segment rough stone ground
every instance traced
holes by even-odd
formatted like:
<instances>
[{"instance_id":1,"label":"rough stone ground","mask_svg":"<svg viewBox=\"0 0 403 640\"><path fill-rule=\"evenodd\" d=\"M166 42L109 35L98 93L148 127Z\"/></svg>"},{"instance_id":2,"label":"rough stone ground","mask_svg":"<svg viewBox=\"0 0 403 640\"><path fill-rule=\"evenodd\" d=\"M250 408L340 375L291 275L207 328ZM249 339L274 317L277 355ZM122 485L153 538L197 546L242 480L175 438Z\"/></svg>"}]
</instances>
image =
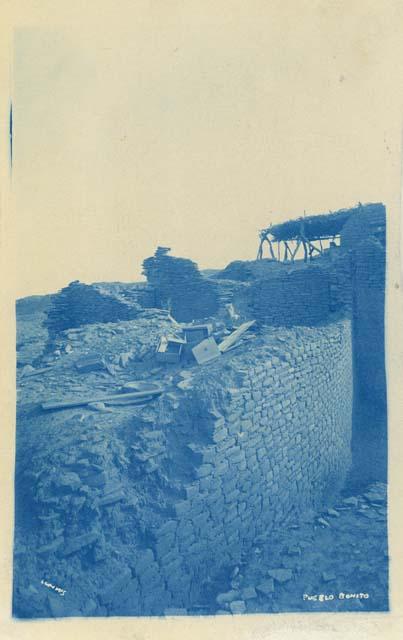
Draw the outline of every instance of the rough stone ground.
<instances>
[{"instance_id":1,"label":"rough stone ground","mask_svg":"<svg viewBox=\"0 0 403 640\"><path fill-rule=\"evenodd\" d=\"M306 520L294 526L277 530L266 539L256 540L254 548L245 558L241 566L234 568L232 579L228 579L228 591L216 595L217 613L228 614L240 612L255 613L291 611L382 611L388 609L387 533L386 516L386 485L377 482L366 489L362 494L341 499L331 508L320 514L308 516ZM323 599L332 595L332 599Z\"/></svg>"}]
</instances>

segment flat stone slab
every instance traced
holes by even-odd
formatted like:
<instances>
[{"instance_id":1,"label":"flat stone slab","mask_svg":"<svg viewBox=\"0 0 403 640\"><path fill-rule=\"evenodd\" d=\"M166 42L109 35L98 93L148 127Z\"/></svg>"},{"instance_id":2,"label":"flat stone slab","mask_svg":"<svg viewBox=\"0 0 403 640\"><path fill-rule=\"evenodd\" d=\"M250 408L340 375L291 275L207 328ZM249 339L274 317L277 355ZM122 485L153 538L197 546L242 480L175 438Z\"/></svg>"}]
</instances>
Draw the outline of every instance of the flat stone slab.
<instances>
[{"instance_id":1,"label":"flat stone slab","mask_svg":"<svg viewBox=\"0 0 403 640\"><path fill-rule=\"evenodd\" d=\"M289 581L292 577L292 572L290 569L286 569L278 568L280 569L276 569L270 570L268 571L268 575L272 578L278 582L283 583Z\"/></svg>"},{"instance_id":2,"label":"flat stone slab","mask_svg":"<svg viewBox=\"0 0 403 640\"><path fill-rule=\"evenodd\" d=\"M233 614L241 614L246 612L246 606L244 601L242 600L235 600L237 601L232 601L229 606L230 606L230 609Z\"/></svg>"},{"instance_id":3,"label":"flat stone slab","mask_svg":"<svg viewBox=\"0 0 403 640\"><path fill-rule=\"evenodd\" d=\"M274 582L272 578L271 580L267 580L263 582L256 586L256 590L264 594L264 595L268 595L274 592Z\"/></svg>"},{"instance_id":4,"label":"flat stone slab","mask_svg":"<svg viewBox=\"0 0 403 640\"><path fill-rule=\"evenodd\" d=\"M342 503L343 505L355 507L358 506L358 498L353 496L343 500Z\"/></svg>"},{"instance_id":5,"label":"flat stone slab","mask_svg":"<svg viewBox=\"0 0 403 640\"><path fill-rule=\"evenodd\" d=\"M72 539L66 542L66 545L62 553L63 556L67 556L79 550L83 547L91 544L95 542L99 538L99 534L95 532L91 532L86 534L85 534Z\"/></svg>"},{"instance_id":6,"label":"flat stone slab","mask_svg":"<svg viewBox=\"0 0 403 640\"><path fill-rule=\"evenodd\" d=\"M257 597L257 593L255 588L253 587L247 587L242 590L242 596L243 600L247 600L256 598Z\"/></svg>"},{"instance_id":7,"label":"flat stone slab","mask_svg":"<svg viewBox=\"0 0 403 640\"><path fill-rule=\"evenodd\" d=\"M216 603L222 605L220 604L228 603L232 601L234 601L240 597L240 592L238 591L232 590L227 592L218 594L216 598Z\"/></svg>"},{"instance_id":8,"label":"flat stone slab","mask_svg":"<svg viewBox=\"0 0 403 640\"><path fill-rule=\"evenodd\" d=\"M336 579L336 574L332 572L323 572L322 574L322 578L324 582L328 582L332 581Z\"/></svg>"}]
</instances>

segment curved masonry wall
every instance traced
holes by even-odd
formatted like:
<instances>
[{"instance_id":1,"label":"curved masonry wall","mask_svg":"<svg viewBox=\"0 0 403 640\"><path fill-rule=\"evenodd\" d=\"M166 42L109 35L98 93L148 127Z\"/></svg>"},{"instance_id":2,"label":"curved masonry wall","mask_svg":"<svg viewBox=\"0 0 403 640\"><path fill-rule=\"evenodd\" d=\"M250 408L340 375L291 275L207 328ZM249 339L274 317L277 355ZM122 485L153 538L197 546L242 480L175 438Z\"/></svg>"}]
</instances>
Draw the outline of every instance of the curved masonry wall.
<instances>
[{"instance_id":1,"label":"curved masonry wall","mask_svg":"<svg viewBox=\"0 0 403 640\"><path fill-rule=\"evenodd\" d=\"M16 547L24 555L24 547L36 550L29 557L16 555L16 561L23 563L22 579L15 586L15 606L19 616L70 615L160 615L173 607L197 614L199 607L208 604L213 582L240 562L242 553L251 548L260 534L268 534L273 526L292 522L300 513L323 506L342 487L351 463L352 407L352 364L350 320L340 319L322 327L262 328L248 346L228 353L206 367L195 366L181 371L158 400L145 407L115 407L113 412L85 414L80 410L30 414L30 428L23 432L25 446L18 451L16 483L25 498L17 504L16 516L26 534ZM64 598L29 588L39 575L52 576L52 581L67 590ZM125 326L125 332L139 327L140 320ZM154 336L147 325L151 343ZM24 528L27 518L33 522Z\"/></svg>"},{"instance_id":2,"label":"curved masonry wall","mask_svg":"<svg viewBox=\"0 0 403 640\"><path fill-rule=\"evenodd\" d=\"M267 532L275 524L289 522L299 513L325 504L342 487L351 463L352 407L352 362L350 321L345 319L321 328L296 328L292 330L267 330L267 344L257 351L231 359L223 370L219 365L202 371L192 380L193 392L187 392L175 411L173 432L177 446L187 445L200 461L187 472L195 477L183 485L187 496L174 504L174 516L154 531L154 555L175 606L187 606L189 599L194 603L202 596L203 580L217 572L220 566L234 565L239 561L242 551L251 546L256 536Z\"/></svg>"}]
</instances>

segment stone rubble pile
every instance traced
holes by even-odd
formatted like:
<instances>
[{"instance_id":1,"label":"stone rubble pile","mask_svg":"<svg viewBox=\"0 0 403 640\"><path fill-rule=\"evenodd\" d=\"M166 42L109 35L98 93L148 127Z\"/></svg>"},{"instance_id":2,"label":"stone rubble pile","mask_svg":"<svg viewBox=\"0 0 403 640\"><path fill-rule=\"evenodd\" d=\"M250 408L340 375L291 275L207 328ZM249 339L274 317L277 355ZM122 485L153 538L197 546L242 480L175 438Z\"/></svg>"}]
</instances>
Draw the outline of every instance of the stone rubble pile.
<instances>
[{"instance_id":1,"label":"stone rubble pile","mask_svg":"<svg viewBox=\"0 0 403 640\"><path fill-rule=\"evenodd\" d=\"M333 508L328 508L315 517L308 518L292 527L284 527L267 536L256 538L254 547L228 577L228 590L215 594L216 614L259 613L286 611L384 611L388 609L387 587L388 575L387 563L388 555L386 531L387 527L387 500L386 485L378 482L371 485L359 495L340 499ZM371 535L367 535L369 522Z\"/></svg>"}]
</instances>

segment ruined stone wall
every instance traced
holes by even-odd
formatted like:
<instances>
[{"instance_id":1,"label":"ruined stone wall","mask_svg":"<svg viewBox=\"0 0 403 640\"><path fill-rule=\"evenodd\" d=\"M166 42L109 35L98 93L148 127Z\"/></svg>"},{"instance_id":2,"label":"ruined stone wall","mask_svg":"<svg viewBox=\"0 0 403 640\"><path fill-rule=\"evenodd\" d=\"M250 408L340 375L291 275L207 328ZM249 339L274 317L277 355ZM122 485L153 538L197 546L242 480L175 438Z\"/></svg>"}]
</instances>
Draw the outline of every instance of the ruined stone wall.
<instances>
[{"instance_id":1,"label":"ruined stone wall","mask_svg":"<svg viewBox=\"0 0 403 640\"><path fill-rule=\"evenodd\" d=\"M304 268L291 268L285 273L274 274L266 279L259 280L253 287L252 297L255 318L264 324L275 326L314 325L328 320L331 305L330 295L329 271L315 265L308 265Z\"/></svg>"},{"instance_id":2,"label":"ruined stone wall","mask_svg":"<svg viewBox=\"0 0 403 640\"><path fill-rule=\"evenodd\" d=\"M213 315L218 311L219 305L218 292L215 284L200 273L196 264L192 260L167 255L169 249L159 247L153 256L143 261L144 272L147 277L148 284L154 289L155 306L169 310L175 319L181 322L204 319Z\"/></svg>"},{"instance_id":3,"label":"ruined stone wall","mask_svg":"<svg viewBox=\"0 0 403 640\"><path fill-rule=\"evenodd\" d=\"M202 597L204 582L221 567L238 564L243 551L251 546L256 536L268 531L276 524L289 522L301 512L326 504L342 486L351 463L352 397L352 363L350 322L342 320L321 329L297 329L272 335L270 343L256 353L233 358L224 371L212 369L194 380L192 392L186 392L173 417L174 423L167 431L167 447L172 451L186 449L193 454L187 457L183 498L173 503L172 515L153 532L153 556L170 593L174 606L186 607L190 598L193 603ZM180 455L174 464L174 469L180 469Z\"/></svg>"},{"instance_id":4,"label":"ruined stone wall","mask_svg":"<svg viewBox=\"0 0 403 640\"><path fill-rule=\"evenodd\" d=\"M371 237L378 237L381 242L385 243L385 230L386 214L385 207L382 203L373 204L367 205L358 210L352 215L344 226L341 232L341 246L343 250L354 250L360 242Z\"/></svg>"},{"instance_id":5,"label":"ruined stone wall","mask_svg":"<svg viewBox=\"0 0 403 640\"><path fill-rule=\"evenodd\" d=\"M87 285L76 280L51 297L51 306L45 324L52 336L70 328L75 328L89 324L123 321L135 318L140 308L136 301L125 300L121 295L111 295L100 286L96 285Z\"/></svg>"},{"instance_id":6,"label":"ruined stone wall","mask_svg":"<svg viewBox=\"0 0 403 640\"><path fill-rule=\"evenodd\" d=\"M161 397L145 407L115 406L112 411L91 413L82 408L30 415L30 428L18 432L16 484L19 494L15 513L22 534L16 541L16 562L21 564L21 580L15 588L15 608L19 616L104 615L159 615L174 607L196 614L207 601L219 571L230 572L255 542L257 535L268 533L274 526L298 521L298 513L325 505L342 486L351 462L352 365L350 321L340 320L319 328L267 328L247 347L226 354L208 366L187 368L173 381L170 369L164 381L165 390ZM29 588L39 576L51 576L53 581L67 589L64 598ZM35 377L23 388L28 404L44 396L41 379ZM68 367L59 369L58 383L73 394L75 378ZM121 333L108 326L112 336L108 347L113 353L130 327L120 327ZM81 389L81 394L89 394L97 373L86 376L87 389ZM87 327L76 349L95 328ZM99 346L107 342L102 325ZM130 323L134 332L142 319ZM100 375L98 385L110 385Z\"/></svg>"}]
</instances>

